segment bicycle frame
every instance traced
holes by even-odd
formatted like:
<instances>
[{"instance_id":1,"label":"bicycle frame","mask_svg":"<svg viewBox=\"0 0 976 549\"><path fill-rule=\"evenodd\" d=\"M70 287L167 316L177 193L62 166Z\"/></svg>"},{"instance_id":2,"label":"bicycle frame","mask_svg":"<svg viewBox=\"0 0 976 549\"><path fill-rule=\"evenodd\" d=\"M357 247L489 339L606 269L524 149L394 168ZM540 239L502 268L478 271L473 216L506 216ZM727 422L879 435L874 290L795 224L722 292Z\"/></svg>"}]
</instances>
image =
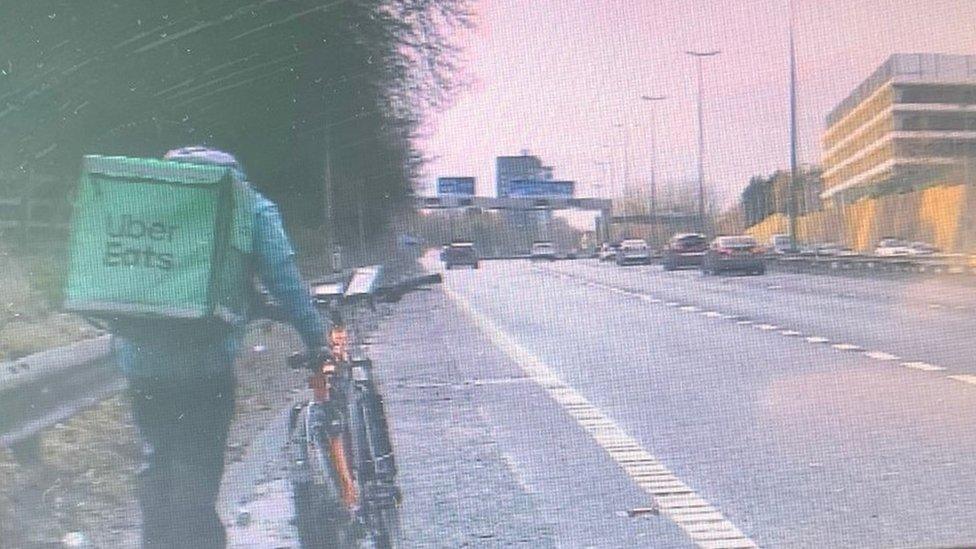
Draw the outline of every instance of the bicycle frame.
<instances>
[{"instance_id":1,"label":"bicycle frame","mask_svg":"<svg viewBox=\"0 0 976 549\"><path fill-rule=\"evenodd\" d=\"M309 482L325 495L325 499L342 508L338 514L326 510L320 517L336 522L337 536L358 537L355 532L368 532L378 547L392 547L391 529L395 528L399 492L394 483L395 467L381 400L372 384L369 361L353 351L355 344L352 331L343 321L337 310L332 310L333 326L328 336L332 359L308 365L313 370L307 382L312 394L309 400L293 409L291 421L292 439L298 452L296 463L305 467L312 476L298 476L304 482Z\"/></svg>"}]
</instances>

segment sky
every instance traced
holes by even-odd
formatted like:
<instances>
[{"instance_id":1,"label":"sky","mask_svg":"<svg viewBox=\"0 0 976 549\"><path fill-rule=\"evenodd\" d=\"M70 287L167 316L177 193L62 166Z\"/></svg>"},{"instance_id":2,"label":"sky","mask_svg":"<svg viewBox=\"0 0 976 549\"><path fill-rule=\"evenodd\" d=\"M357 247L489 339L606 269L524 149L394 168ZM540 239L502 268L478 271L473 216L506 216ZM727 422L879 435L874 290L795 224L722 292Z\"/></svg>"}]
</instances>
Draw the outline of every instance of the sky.
<instances>
[{"instance_id":1,"label":"sky","mask_svg":"<svg viewBox=\"0 0 976 549\"><path fill-rule=\"evenodd\" d=\"M429 116L418 144L431 161L426 166L421 194L432 193L437 176L476 176L478 195L494 195L494 157L527 150L555 168L555 178L578 181L577 196L609 196L649 185L651 134L657 135L657 176L660 187L697 178L697 68L685 50L722 50L719 55L704 62L705 181L716 201L724 207L733 203L751 176L789 167L788 31L789 9L786 0L475 0L475 28L457 35L465 75L472 83L458 92L453 105ZM825 115L891 54L925 52L976 54L976 0L794 0L800 163L818 163ZM653 104L639 100L641 95L666 95L669 99ZM597 163L612 162L616 177L610 182L610 169ZM656 132L651 132L652 108L656 108Z\"/></svg>"}]
</instances>

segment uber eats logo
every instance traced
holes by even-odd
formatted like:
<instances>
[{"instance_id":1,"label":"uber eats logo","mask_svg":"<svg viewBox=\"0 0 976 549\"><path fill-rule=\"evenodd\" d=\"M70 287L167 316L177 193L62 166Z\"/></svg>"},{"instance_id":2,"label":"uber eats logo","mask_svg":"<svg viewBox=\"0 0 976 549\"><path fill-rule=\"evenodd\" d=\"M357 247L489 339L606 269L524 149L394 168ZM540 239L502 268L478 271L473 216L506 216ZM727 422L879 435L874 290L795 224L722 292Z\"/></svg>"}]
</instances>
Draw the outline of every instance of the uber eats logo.
<instances>
[{"instance_id":1,"label":"uber eats logo","mask_svg":"<svg viewBox=\"0 0 976 549\"><path fill-rule=\"evenodd\" d=\"M172 253L160 252L161 247L164 251L172 241L179 228L178 226L159 221L139 219L130 215L112 216L107 217L105 228L107 237L103 263L106 267L142 267L170 271L175 265L175 259Z\"/></svg>"}]
</instances>

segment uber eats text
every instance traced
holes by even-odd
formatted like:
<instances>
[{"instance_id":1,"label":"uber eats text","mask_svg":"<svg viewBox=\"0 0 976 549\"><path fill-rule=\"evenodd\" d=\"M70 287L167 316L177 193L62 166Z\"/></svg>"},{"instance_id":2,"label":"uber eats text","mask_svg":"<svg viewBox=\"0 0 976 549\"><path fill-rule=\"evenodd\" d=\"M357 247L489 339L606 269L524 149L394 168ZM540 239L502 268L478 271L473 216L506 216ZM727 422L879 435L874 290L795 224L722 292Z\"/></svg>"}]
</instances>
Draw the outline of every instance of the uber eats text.
<instances>
[{"instance_id":1,"label":"uber eats text","mask_svg":"<svg viewBox=\"0 0 976 549\"><path fill-rule=\"evenodd\" d=\"M172 253L160 252L155 246L173 242L178 226L159 221L139 219L129 215L122 215L117 218L110 215L107 219L106 228L107 240L102 263L108 267L141 267L169 271L175 267L175 259Z\"/></svg>"}]
</instances>

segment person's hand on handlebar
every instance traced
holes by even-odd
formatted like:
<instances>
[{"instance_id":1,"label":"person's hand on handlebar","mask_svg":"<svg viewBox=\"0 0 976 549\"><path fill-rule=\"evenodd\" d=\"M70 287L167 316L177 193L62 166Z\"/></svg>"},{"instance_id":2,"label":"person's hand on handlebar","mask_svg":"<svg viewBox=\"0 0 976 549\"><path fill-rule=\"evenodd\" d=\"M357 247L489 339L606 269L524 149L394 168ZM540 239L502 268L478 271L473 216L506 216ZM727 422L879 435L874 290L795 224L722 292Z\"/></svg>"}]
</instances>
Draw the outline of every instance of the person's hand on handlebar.
<instances>
[{"instance_id":1,"label":"person's hand on handlebar","mask_svg":"<svg viewBox=\"0 0 976 549\"><path fill-rule=\"evenodd\" d=\"M295 353L290 356L287 361L290 368L295 369L309 369L316 370L321 364L334 360L333 352L327 347L323 346L313 351L307 351L304 353Z\"/></svg>"}]
</instances>

